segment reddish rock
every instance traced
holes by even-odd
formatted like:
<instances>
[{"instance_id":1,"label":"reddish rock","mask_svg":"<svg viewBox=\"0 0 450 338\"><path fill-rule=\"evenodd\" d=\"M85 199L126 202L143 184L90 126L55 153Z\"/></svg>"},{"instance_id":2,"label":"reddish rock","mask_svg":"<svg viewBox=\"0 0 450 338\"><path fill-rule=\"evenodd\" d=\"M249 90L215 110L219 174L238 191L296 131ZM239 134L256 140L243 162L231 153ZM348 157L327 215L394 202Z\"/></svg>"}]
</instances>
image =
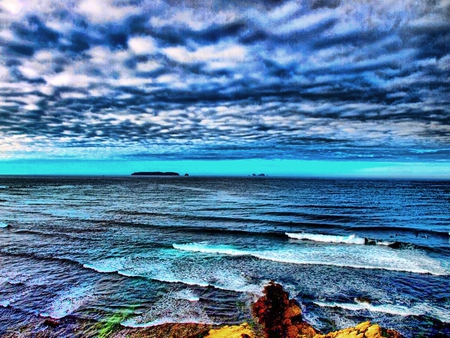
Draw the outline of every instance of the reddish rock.
<instances>
[{"instance_id":1,"label":"reddish rock","mask_svg":"<svg viewBox=\"0 0 450 338\"><path fill-rule=\"evenodd\" d=\"M44 324L48 326L55 327L59 325L60 325L60 321L58 319L52 318L47 318L46 320L45 318Z\"/></svg>"},{"instance_id":2,"label":"reddish rock","mask_svg":"<svg viewBox=\"0 0 450 338\"><path fill-rule=\"evenodd\" d=\"M264 294L253 306L253 313L263 327L266 338L297 338L299 335L303 335L303 330L316 334L318 332L308 324L303 321L300 305L295 299L289 299L289 295L280 284L274 283L272 280L265 288L263 292Z\"/></svg>"}]
</instances>

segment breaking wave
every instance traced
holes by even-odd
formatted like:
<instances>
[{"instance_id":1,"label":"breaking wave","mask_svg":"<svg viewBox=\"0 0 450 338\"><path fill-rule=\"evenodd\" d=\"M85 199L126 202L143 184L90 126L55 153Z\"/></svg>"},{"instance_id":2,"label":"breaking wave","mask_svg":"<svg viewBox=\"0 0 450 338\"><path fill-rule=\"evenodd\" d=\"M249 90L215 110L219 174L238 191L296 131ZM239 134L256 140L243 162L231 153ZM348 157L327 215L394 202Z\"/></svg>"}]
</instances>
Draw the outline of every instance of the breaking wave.
<instances>
[{"instance_id":1,"label":"breaking wave","mask_svg":"<svg viewBox=\"0 0 450 338\"><path fill-rule=\"evenodd\" d=\"M392 250L386 247L372 246L374 247L360 246L341 246L329 245L325 251L322 247L295 247L287 246L270 249L257 249L253 250L236 248L229 245L213 245L206 243L190 243L186 244L173 244L173 247L178 250L202 253L207 254L215 254L233 256L251 256L256 258L284 263L307 265L318 265L344 267L362 269L377 269L435 275L448 275L450 272L442 264L439 260L431 258L424 253L418 250Z\"/></svg>"},{"instance_id":2,"label":"breaking wave","mask_svg":"<svg viewBox=\"0 0 450 338\"><path fill-rule=\"evenodd\" d=\"M330 235L317 234L303 233L285 233L289 238L302 240L306 240L318 242L331 243L336 243L355 244L364 245L367 239L359 237L355 235L344 236Z\"/></svg>"},{"instance_id":3,"label":"breaking wave","mask_svg":"<svg viewBox=\"0 0 450 338\"><path fill-rule=\"evenodd\" d=\"M443 322L450 323L450 316L446 310L435 307L433 307L426 303L413 306L405 306L393 304L384 304L376 305L364 302L347 303L331 302L323 302L315 301L313 303L321 307L340 308L351 311L359 311L366 310L372 312L377 312L406 317L407 316L416 316L431 315Z\"/></svg>"}]
</instances>

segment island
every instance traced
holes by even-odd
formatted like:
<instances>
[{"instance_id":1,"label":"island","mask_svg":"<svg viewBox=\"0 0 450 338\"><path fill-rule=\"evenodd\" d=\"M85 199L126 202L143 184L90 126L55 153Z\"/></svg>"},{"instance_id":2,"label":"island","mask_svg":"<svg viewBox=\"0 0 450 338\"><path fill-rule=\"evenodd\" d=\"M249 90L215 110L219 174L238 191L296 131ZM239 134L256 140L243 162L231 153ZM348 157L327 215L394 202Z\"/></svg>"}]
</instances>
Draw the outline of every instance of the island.
<instances>
[{"instance_id":1,"label":"island","mask_svg":"<svg viewBox=\"0 0 450 338\"><path fill-rule=\"evenodd\" d=\"M130 175L137 176L180 176L179 173L173 172L161 172L158 171L154 172L135 172Z\"/></svg>"}]
</instances>

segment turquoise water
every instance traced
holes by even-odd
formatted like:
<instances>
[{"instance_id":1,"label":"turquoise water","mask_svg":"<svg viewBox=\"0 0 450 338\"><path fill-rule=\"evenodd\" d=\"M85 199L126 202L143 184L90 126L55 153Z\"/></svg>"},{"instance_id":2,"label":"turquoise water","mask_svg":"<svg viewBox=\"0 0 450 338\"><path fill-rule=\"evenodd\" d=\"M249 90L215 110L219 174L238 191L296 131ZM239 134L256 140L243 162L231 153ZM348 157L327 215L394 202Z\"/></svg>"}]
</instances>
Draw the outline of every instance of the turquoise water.
<instances>
[{"instance_id":1,"label":"turquoise water","mask_svg":"<svg viewBox=\"0 0 450 338\"><path fill-rule=\"evenodd\" d=\"M17 331L40 316L101 321L126 310L129 314L120 324L127 327L144 327L169 322L236 323L250 317L248 305L259 296L265 283L270 280L280 282L302 305L306 319L322 330L341 328L369 319L399 331L407 336L442 336L450 333L450 242L450 181L283 179L270 178L120 177L0 177L0 335Z\"/></svg>"}]
</instances>

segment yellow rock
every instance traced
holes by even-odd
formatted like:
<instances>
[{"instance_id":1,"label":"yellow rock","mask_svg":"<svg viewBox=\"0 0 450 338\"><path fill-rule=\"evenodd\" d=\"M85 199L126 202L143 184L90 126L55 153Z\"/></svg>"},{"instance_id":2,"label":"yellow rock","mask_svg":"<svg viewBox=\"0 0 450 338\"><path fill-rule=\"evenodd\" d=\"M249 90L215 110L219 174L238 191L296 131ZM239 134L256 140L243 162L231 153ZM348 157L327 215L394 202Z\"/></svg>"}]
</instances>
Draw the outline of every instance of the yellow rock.
<instances>
[{"instance_id":1,"label":"yellow rock","mask_svg":"<svg viewBox=\"0 0 450 338\"><path fill-rule=\"evenodd\" d=\"M373 324L375 325L372 325L366 330L365 335L368 338L377 338L381 337L381 327L377 324Z\"/></svg>"},{"instance_id":2,"label":"yellow rock","mask_svg":"<svg viewBox=\"0 0 450 338\"><path fill-rule=\"evenodd\" d=\"M357 325L355 328L356 329L360 332L364 332L368 329L371 324L370 321L365 321L367 322L363 322Z\"/></svg>"},{"instance_id":3,"label":"yellow rock","mask_svg":"<svg viewBox=\"0 0 450 338\"><path fill-rule=\"evenodd\" d=\"M340 331L336 337L337 338L341 338L354 337L352 338L358 337L358 332L356 331L351 331L347 329L348 330L344 330Z\"/></svg>"},{"instance_id":4,"label":"yellow rock","mask_svg":"<svg viewBox=\"0 0 450 338\"><path fill-rule=\"evenodd\" d=\"M204 338L242 338L242 335L245 334L249 336L251 338L255 338L255 335L247 323L244 323L240 325L230 326L226 326L216 329L211 329L208 334L209 335Z\"/></svg>"}]
</instances>

